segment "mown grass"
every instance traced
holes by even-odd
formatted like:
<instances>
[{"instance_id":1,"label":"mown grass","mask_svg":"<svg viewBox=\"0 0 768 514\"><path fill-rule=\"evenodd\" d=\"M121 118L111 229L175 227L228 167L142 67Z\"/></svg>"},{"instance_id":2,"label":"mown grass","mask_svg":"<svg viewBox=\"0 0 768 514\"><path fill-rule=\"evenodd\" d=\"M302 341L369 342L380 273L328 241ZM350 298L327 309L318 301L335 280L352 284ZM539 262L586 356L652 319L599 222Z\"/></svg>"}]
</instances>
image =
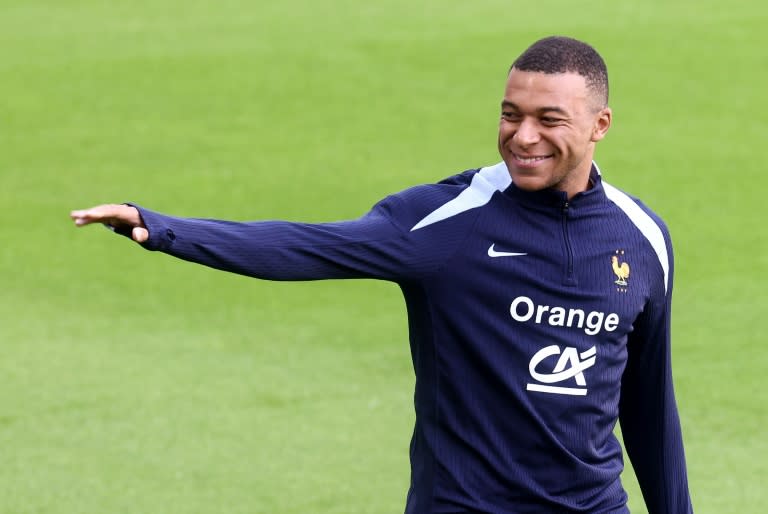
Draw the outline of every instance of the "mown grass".
<instances>
[{"instance_id":1,"label":"mown grass","mask_svg":"<svg viewBox=\"0 0 768 514\"><path fill-rule=\"evenodd\" d=\"M2 219L0 358L0 513L180 513L384 513L401 511L408 482L407 450L412 422L412 385L404 310L395 286L370 281L291 284L259 282L203 269L144 251L101 230L75 231L67 219L68 210L106 201L133 201L173 214L245 219L279 218L318 221L355 217L389 192L495 161L495 129L504 77L510 61L535 38L557 32L591 41L605 55L611 75L615 124L596 156L608 181L643 198L668 221L676 244L675 375L696 512L749 513L765 503L767 396L760 383L768 362L764 346L766 235L760 204L766 117L760 112L768 70L764 56L766 11L756 0L724 6L711 1L620 3L591 8L556 0L521 6L495 0L472 2L282 2L265 5L227 0L213 4L172 0L108 3L91 0L53 2L0 0L0 158ZM633 512L645 511L629 465L626 480Z\"/></svg>"}]
</instances>

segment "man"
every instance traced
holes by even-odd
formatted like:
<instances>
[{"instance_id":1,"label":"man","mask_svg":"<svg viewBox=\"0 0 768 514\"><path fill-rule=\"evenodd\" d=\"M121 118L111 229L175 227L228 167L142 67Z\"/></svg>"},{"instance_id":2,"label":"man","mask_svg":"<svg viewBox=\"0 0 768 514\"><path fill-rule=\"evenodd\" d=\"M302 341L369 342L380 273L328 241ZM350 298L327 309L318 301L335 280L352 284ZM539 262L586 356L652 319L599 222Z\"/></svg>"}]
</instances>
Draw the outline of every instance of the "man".
<instances>
[{"instance_id":1,"label":"man","mask_svg":"<svg viewBox=\"0 0 768 514\"><path fill-rule=\"evenodd\" d=\"M224 270L276 281L368 277L398 282L408 308L411 350L416 377L415 401L416 421L410 449L412 474L406 509L407 514L454 513L627 513L626 494L620 482L623 452L613 432L617 418L650 514L692 513L681 433L672 385L670 355L670 303L673 267L670 240L664 223L641 203L604 182L592 159L595 147L611 126L606 67L593 47L569 38L549 37L532 44L511 66L501 107L498 147L503 163L471 170L433 184L415 187L386 198L360 219L327 224L304 224L274 221L246 223L169 217L132 205L106 205L70 213L77 225L101 222L151 249Z\"/></svg>"}]
</instances>

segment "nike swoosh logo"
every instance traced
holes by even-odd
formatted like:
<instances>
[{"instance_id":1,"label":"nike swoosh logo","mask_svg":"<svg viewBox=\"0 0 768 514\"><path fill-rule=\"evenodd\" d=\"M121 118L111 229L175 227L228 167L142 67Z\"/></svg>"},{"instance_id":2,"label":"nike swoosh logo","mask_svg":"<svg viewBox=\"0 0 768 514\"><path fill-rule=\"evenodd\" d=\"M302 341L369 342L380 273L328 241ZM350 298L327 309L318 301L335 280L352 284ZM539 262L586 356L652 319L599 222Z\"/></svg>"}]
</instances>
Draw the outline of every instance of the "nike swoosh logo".
<instances>
[{"instance_id":1,"label":"nike swoosh logo","mask_svg":"<svg viewBox=\"0 0 768 514\"><path fill-rule=\"evenodd\" d=\"M498 257L509 257L524 256L528 253L507 252L501 251L496 251L494 247L495 247L495 243L489 247L488 252L488 256L493 258Z\"/></svg>"}]
</instances>

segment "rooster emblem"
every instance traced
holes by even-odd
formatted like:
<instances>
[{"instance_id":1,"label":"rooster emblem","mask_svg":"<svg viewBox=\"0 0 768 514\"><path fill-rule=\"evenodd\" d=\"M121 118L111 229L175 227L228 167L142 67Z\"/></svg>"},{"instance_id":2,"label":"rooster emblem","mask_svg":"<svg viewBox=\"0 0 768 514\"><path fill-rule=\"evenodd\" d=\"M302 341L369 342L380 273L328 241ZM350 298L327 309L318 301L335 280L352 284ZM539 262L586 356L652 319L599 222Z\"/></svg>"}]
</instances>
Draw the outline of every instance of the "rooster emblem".
<instances>
[{"instance_id":1,"label":"rooster emblem","mask_svg":"<svg viewBox=\"0 0 768 514\"><path fill-rule=\"evenodd\" d=\"M611 257L612 263L612 268L614 273L617 277L615 284L626 287L628 283L627 284L627 279L630 274L630 265L626 262L619 263L619 258L615 255Z\"/></svg>"}]
</instances>

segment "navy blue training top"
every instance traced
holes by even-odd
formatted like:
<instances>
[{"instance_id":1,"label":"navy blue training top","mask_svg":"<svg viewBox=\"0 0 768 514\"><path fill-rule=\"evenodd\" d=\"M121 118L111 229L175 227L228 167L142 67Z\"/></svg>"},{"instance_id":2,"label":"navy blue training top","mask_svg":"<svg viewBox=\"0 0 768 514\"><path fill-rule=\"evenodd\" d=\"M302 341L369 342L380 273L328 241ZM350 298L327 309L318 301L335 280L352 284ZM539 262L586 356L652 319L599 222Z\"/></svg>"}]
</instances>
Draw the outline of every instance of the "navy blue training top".
<instances>
[{"instance_id":1,"label":"navy blue training top","mask_svg":"<svg viewBox=\"0 0 768 514\"><path fill-rule=\"evenodd\" d=\"M139 207L150 236L144 247L226 271L272 280L306 280L340 278L375 278L399 283L407 305L411 352L416 377L415 396L416 420L410 448L411 480L406 514L511 513L627 513L626 494L621 484L622 450L613 432L617 419L650 514L684 514L692 512L680 425L673 390L670 357L670 303L673 269L670 239L664 223L643 204L606 183L593 165L590 189L567 200L565 193L549 190L528 193L515 187L503 162L494 166L467 171L436 184L417 186L385 198L359 219L334 223L309 224L278 221L236 222L168 217Z\"/></svg>"}]
</instances>

